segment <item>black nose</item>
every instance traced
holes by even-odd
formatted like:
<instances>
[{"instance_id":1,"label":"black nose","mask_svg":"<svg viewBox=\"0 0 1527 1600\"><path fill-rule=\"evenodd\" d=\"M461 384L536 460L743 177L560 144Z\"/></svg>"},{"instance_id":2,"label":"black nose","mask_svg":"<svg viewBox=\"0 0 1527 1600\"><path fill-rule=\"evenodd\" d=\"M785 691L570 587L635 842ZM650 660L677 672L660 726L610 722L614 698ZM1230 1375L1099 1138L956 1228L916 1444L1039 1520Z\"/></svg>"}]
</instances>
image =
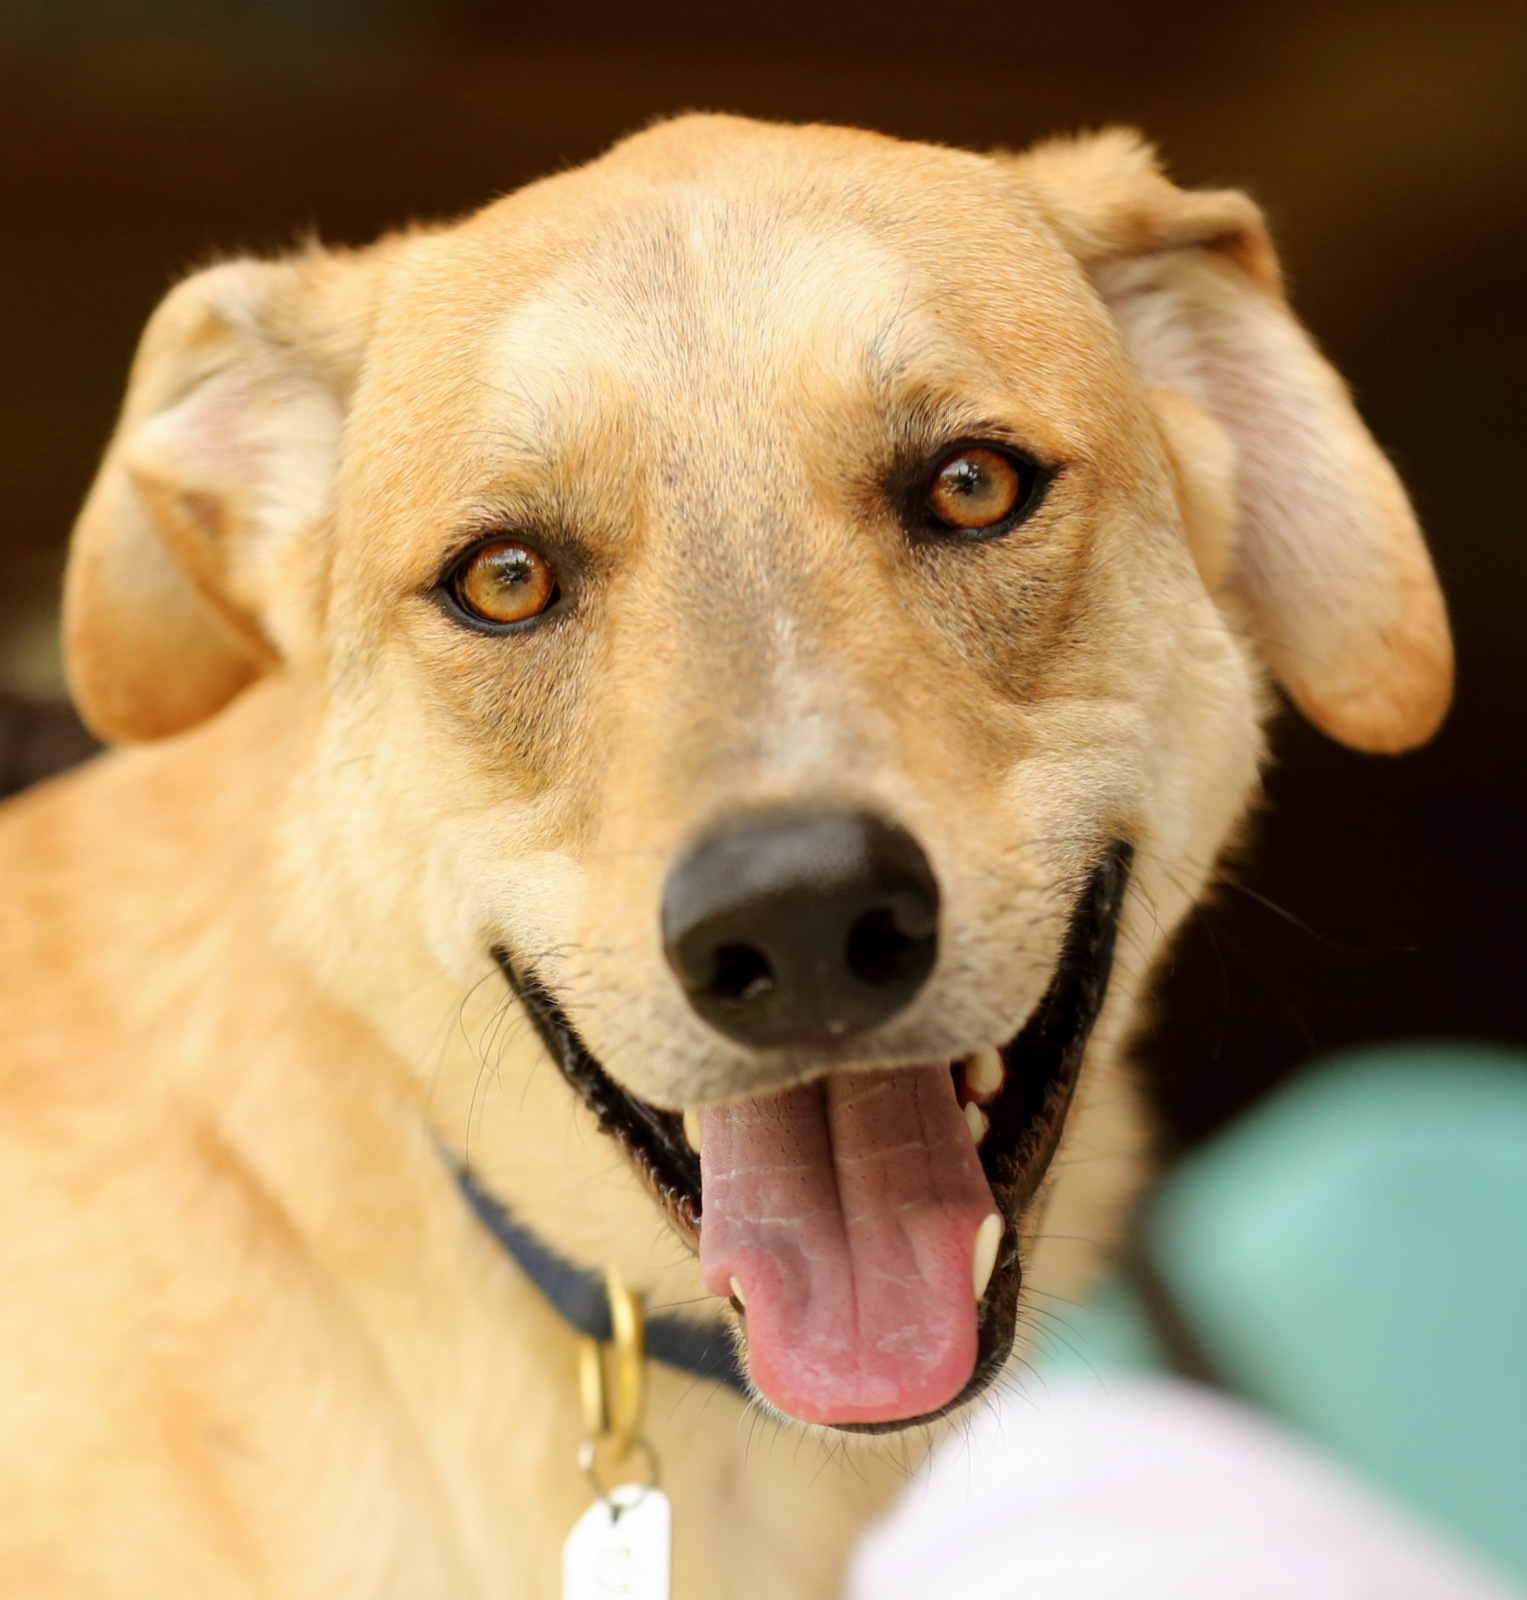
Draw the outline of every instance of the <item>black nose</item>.
<instances>
[{"instance_id":1,"label":"black nose","mask_svg":"<svg viewBox=\"0 0 1527 1600\"><path fill-rule=\"evenodd\" d=\"M750 1046L828 1044L882 1022L906 1005L928 977L936 956L939 895L927 858L910 833L873 816L851 811L783 809L745 814L703 837L673 869L665 890L661 922L667 955L696 1011L721 1033Z\"/></svg>"}]
</instances>

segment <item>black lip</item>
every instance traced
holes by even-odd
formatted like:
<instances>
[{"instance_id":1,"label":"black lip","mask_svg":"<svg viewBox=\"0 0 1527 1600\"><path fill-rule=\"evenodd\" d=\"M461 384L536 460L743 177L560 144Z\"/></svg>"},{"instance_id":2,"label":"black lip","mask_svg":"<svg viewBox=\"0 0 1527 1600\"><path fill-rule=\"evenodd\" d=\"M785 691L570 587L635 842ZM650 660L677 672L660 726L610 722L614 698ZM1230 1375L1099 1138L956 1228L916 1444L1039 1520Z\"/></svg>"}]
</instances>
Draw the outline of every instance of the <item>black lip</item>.
<instances>
[{"instance_id":1,"label":"black lip","mask_svg":"<svg viewBox=\"0 0 1527 1600\"><path fill-rule=\"evenodd\" d=\"M982 1165L1007 1224L995 1272L978 1312L978 1355L972 1376L959 1395L937 1411L893 1422L836 1425L841 1432L884 1433L928 1423L969 1402L985 1390L1001 1370L1014 1342L1022 1279L1015 1224L1034 1199L1058 1145L1090 1035L1106 996L1134 851L1130 842L1111 842L1078 898L1051 985L1020 1033L1002 1051L1007 1074L1004 1089L989 1107L990 1129L982 1147ZM651 1106L620 1087L592 1056L550 991L533 973L519 970L503 946L491 953L563 1074L594 1111L601 1129L619 1141L681 1234L696 1247L700 1228L701 1165L684 1134L681 1115Z\"/></svg>"}]
</instances>

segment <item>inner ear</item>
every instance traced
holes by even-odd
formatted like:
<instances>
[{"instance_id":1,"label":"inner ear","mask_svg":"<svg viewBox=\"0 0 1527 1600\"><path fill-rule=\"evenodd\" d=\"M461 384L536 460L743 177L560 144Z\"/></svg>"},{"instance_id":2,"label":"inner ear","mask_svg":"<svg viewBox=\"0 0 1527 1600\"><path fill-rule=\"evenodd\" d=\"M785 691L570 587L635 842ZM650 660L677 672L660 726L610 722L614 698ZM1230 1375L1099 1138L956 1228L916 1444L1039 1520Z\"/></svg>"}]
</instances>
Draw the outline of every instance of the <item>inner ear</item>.
<instances>
[{"instance_id":1,"label":"inner ear","mask_svg":"<svg viewBox=\"0 0 1527 1600\"><path fill-rule=\"evenodd\" d=\"M1236 518L1236 459L1234 445L1228 433L1206 409L1188 397L1172 390L1150 390L1148 400L1159 427L1173 475L1174 487L1190 552L1206 589L1212 596L1220 591L1231 559Z\"/></svg>"},{"instance_id":2,"label":"inner ear","mask_svg":"<svg viewBox=\"0 0 1527 1600\"><path fill-rule=\"evenodd\" d=\"M1241 630L1307 718L1333 737L1360 750L1395 753L1423 742L1436 730L1451 698L1452 658L1446 615L1427 551L1402 485L1364 426L1345 387L1288 308L1270 239L1255 203L1237 192L1185 192L1167 181L1149 148L1128 132L1112 130L1096 136L1044 145L1013 162L1027 192L1092 281L1146 387L1182 398L1155 403L1194 556L1212 589L1233 601ZM1234 489L1233 528L1223 519L1226 452L1194 407L1228 437Z\"/></svg>"},{"instance_id":3,"label":"inner ear","mask_svg":"<svg viewBox=\"0 0 1527 1600\"><path fill-rule=\"evenodd\" d=\"M233 262L198 275L174 290L150 321L136 360L121 423L75 530L65 597L66 656L71 686L85 719L107 739L146 739L182 730L212 713L260 673L314 648L318 597L311 593L311 544L319 536L333 484L350 362L359 360L359 341L341 351L324 332L365 287L354 261L315 253L285 262Z\"/></svg>"},{"instance_id":4,"label":"inner ear","mask_svg":"<svg viewBox=\"0 0 1527 1600\"><path fill-rule=\"evenodd\" d=\"M86 724L108 742L153 740L175 734L210 717L262 673L261 663L212 608L158 537L150 513L125 473L98 481L77 528L66 577L63 622L65 658L71 693Z\"/></svg>"},{"instance_id":5,"label":"inner ear","mask_svg":"<svg viewBox=\"0 0 1527 1600\"><path fill-rule=\"evenodd\" d=\"M259 350L247 360L207 376L174 405L150 418L123 441L123 463L162 540L208 607L263 669L292 654L300 642L283 623L291 602L281 580L291 546L311 533L327 508L343 421L337 399L315 376L303 373L295 352L284 361Z\"/></svg>"},{"instance_id":6,"label":"inner ear","mask_svg":"<svg viewBox=\"0 0 1527 1600\"><path fill-rule=\"evenodd\" d=\"M226 506L210 493L183 488L129 462L129 483L149 513L156 535L202 604L215 618L223 635L248 657L251 677L274 666L280 657L257 620L257 609L235 595L236 573L229 568Z\"/></svg>"}]
</instances>

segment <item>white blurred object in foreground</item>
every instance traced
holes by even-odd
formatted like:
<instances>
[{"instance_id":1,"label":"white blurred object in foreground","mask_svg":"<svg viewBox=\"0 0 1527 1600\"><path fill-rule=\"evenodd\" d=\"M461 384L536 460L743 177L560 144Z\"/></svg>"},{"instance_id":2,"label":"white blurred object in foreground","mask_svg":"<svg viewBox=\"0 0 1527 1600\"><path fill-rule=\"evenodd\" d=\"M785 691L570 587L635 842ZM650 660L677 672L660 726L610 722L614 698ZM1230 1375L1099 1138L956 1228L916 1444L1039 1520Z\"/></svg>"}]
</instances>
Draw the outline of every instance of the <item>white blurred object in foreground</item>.
<instances>
[{"instance_id":1,"label":"white blurred object in foreground","mask_svg":"<svg viewBox=\"0 0 1527 1600\"><path fill-rule=\"evenodd\" d=\"M1521 1591L1264 1418L1237 1402L1178 1379L1117 1373L1104 1378L1068 1374L1045 1389L1032 1386L977 1415L968 1432L950 1436L889 1517L863 1539L850 1572L847 1600L1523 1600Z\"/></svg>"}]
</instances>

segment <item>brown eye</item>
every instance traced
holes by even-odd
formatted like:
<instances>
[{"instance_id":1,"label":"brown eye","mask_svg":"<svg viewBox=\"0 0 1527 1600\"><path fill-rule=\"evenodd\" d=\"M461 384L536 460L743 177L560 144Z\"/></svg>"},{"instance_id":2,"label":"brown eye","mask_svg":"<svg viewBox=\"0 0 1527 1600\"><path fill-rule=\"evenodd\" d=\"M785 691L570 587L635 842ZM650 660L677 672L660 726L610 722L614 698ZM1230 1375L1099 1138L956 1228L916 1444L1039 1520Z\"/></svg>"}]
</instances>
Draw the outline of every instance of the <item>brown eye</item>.
<instances>
[{"instance_id":1,"label":"brown eye","mask_svg":"<svg viewBox=\"0 0 1527 1600\"><path fill-rule=\"evenodd\" d=\"M541 555L524 545L512 542L490 544L476 551L457 573L453 583L454 595L464 610L489 623L510 624L526 621L544 612L556 597L556 581L551 567Z\"/></svg>"},{"instance_id":2,"label":"brown eye","mask_svg":"<svg viewBox=\"0 0 1527 1600\"><path fill-rule=\"evenodd\" d=\"M936 518L951 529L972 530L988 528L1006 519L1022 501L1024 480L1016 463L997 451L981 447L964 447L944 460L935 473L927 504Z\"/></svg>"}]
</instances>

